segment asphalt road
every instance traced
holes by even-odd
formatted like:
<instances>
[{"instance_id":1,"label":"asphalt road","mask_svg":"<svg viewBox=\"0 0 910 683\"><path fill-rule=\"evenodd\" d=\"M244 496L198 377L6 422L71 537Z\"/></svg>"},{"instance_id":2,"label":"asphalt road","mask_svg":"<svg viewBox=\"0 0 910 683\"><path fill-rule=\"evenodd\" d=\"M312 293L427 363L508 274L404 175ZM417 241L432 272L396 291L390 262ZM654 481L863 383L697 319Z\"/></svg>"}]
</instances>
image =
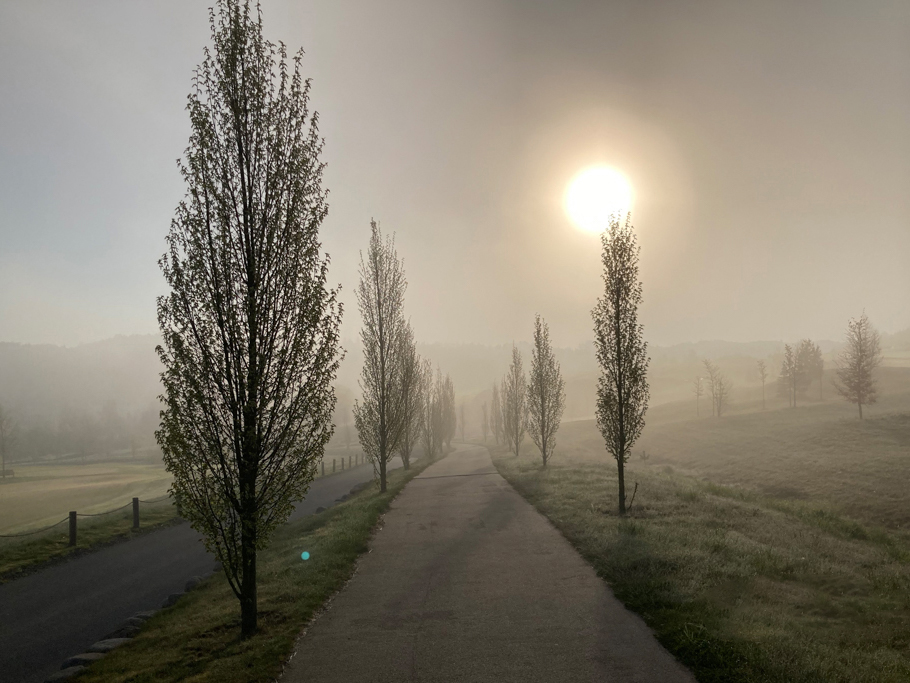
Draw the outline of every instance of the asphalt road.
<instances>
[{"instance_id":1,"label":"asphalt road","mask_svg":"<svg viewBox=\"0 0 910 683\"><path fill-rule=\"evenodd\" d=\"M550 523L516 493L496 471L485 448L475 447L454 451L413 479L395 500L352 579L332 601L328 610L306 629L281 683L420 682L525 683L541 682L696 683L691 674L663 649L640 618L626 610L592 569Z\"/></svg>"},{"instance_id":2,"label":"asphalt road","mask_svg":"<svg viewBox=\"0 0 910 683\"><path fill-rule=\"evenodd\" d=\"M0 682L5 683L40 683L59 668L65 658L83 652L94 643L113 631L126 619L138 612L159 608L168 595L182 591L189 578L211 572L216 560L204 547L198 534L185 523L163 529L90 553L0 586ZM327 507L357 484L372 479L372 465L363 465L314 481L307 496L292 513L291 520L311 514L319 507ZM392 466L401 466L397 458Z\"/></svg>"}]
</instances>

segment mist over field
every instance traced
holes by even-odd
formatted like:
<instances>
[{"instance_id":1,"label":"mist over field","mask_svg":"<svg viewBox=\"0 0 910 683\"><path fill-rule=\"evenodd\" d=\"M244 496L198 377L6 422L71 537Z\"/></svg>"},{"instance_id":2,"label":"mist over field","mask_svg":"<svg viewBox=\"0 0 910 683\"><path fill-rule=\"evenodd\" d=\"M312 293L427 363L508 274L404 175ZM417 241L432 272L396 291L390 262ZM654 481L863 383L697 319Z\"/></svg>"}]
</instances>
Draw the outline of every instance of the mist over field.
<instances>
[{"instance_id":1,"label":"mist over field","mask_svg":"<svg viewBox=\"0 0 910 683\"><path fill-rule=\"evenodd\" d=\"M13 461L94 455L133 457L137 449L150 456L158 452L153 435L158 423L161 367L154 350L160 339L155 335L132 335L69 347L0 342L0 403L11 411L21 428ZM784 341L729 342L707 341L666 346L651 346L650 375L652 405L690 401L690 379L700 373L703 358L716 360L741 390L751 398L760 382L754 368L756 359L766 359L772 368L780 365ZM467 406L468 431L474 439L480 436L481 405L490 401L490 386L508 364L512 345L446 344L419 344L420 353L453 376L459 402ZM556 354L567 382L566 420L593 419L597 365L591 343L572 348L556 348ZM338 399L335 422L341 427L359 392L357 380L363 353L358 341L349 339L343 343L346 354L335 383ZM882 343L885 367L910 367L910 330L884 337ZM843 342L824 340L820 343L831 368ZM529 341L518 341L517 347L529 355ZM350 438L339 428L335 441Z\"/></svg>"},{"instance_id":2,"label":"mist over field","mask_svg":"<svg viewBox=\"0 0 910 683\"><path fill-rule=\"evenodd\" d=\"M905 0L724 2L720 0L212 0L205 2L6 0L0 3L0 681L18 683L144 681L217 683L341 683L364 680L497 681L636 681L660 683L906 683L910 676L910 3Z\"/></svg>"}]
</instances>

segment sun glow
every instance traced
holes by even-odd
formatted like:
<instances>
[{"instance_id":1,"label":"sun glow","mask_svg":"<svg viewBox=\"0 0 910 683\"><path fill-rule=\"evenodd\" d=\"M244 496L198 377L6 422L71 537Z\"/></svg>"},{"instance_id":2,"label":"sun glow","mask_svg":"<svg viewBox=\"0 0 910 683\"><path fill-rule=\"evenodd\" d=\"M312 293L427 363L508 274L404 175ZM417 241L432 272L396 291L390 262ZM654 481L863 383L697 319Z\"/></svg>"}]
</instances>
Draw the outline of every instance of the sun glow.
<instances>
[{"instance_id":1,"label":"sun glow","mask_svg":"<svg viewBox=\"0 0 910 683\"><path fill-rule=\"evenodd\" d=\"M606 229L611 215L618 213L622 215L630 211L632 202L632 187L625 175L613 168L605 166L593 166L579 172L568 185L565 195L564 204L565 210L570 219L581 229L588 232L599 233Z\"/></svg>"}]
</instances>

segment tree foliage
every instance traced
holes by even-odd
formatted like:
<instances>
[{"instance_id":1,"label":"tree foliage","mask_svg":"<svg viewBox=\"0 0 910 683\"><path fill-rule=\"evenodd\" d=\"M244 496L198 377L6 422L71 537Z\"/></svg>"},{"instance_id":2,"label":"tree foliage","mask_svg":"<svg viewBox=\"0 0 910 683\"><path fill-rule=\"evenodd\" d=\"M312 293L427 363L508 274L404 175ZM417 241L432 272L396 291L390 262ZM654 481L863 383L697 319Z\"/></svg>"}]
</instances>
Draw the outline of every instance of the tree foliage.
<instances>
[{"instance_id":1,"label":"tree foliage","mask_svg":"<svg viewBox=\"0 0 910 683\"><path fill-rule=\"evenodd\" d=\"M716 417L721 417L724 413L729 405L732 389L732 385L725 375L716 364L706 358L703 362L707 375L707 386L708 392L711 398L712 411L712 415Z\"/></svg>"},{"instance_id":2,"label":"tree foliage","mask_svg":"<svg viewBox=\"0 0 910 683\"><path fill-rule=\"evenodd\" d=\"M338 367L341 306L326 285L328 258L321 255L318 230L327 213L317 115L308 111L309 82L300 77L302 51L289 64L285 49L263 39L261 17L239 0L220 0L210 15L213 45L196 71L188 105L192 133L180 169L188 192L177 208L160 265L170 291L156 302L163 343L156 349L164 368L161 424L156 436L174 480L171 489L183 514L203 536L207 546L221 561L231 588L241 602L241 635L251 636L257 625L256 554L305 494L333 430L331 418L336 400L332 385Z\"/></svg>"},{"instance_id":3,"label":"tree foliage","mask_svg":"<svg viewBox=\"0 0 910 683\"><path fill-rule=\"evenodd\" d=\"M492 388L491 409L491 426L494 439L497 445L500 445L504 439L503 420L502 405L501 400L500 389L495 381Z\"/></svg>"},{"instance_id":4,"label":"tree foliage","mask_svg":"<svg viewBox=\"0 0 910 683\"><path fill-rule=\"evenodd\" d=\"M608 228L601 236L604 292L593 311L596 356L601 370L598 380L596 413L598 426L605 441L607 449L616 460L619 478L619 513L626 514L624 467L644 426L649 397L647 344L643 337L643 327L638 321L638 309L642 301L642 286L638 274L639 250L629 215L623 224L617 215L612 217Z\"/></svg>"},{"instance_id":5,"label":"tree foliage","mask_svg":"<svg viewBox=\"0 0 910 683\"><path fill-rule=\"evenodd\" d=\"M446 383L438 367L434 377L433 368L429 361L425 360L422 366L422 389L421 430L425 451L428 457L432 459L442 452L445 441L445 403Z\"/></svg>"},{"instance_id":6,"label":"tree foliage","mask_svg":"<svg viewBox=\"0 0 910 683\"><path fill-rule=\"evenodd\" d=\"M377 473L381 491L386 491L388 462L398 449L409 425L407 412L408 394L405 385L407 373L413 352L413 337L403 313L404 296L407 285L402 262L398 259L393 236L383 237L380 226L371 220L371 235L366 257L361 253L360 278L356 296L362 322L361 337L364 359L359 382L362 396L354 405L354 419L362 449ZM416 382L408 388L413 392Z\"/></svg>"},{"instance_id":7,"label":"tree foliage","mask_svg":"<svg viewBox=\"0 0 910 683\"><path fill-rule=\"evenodd\" d=\"M552 349L547 324L536 315L528 391L528 432L541 453L545 468L555 448L556 438L565 406L565 385L559 366Z\"/></svg>"},{"instance_id":8,"label":"tree foliage","mask_svg":"<svg viewBox=\"0 0 910 683\"><path fill-rule=\"evenodd\" d=\"M512 359L508 372L502 381L501 394L502 398L503 426L505 437L510 449L519 457L522 442L526 433L527 421L527 380L524 374L521 353L513 344L512 353Z\"/></svg>"},{"instance_id":9,"label":"tree foliage","mask_svg":"<svg viewBox=\"0 0 910 683\"><path fill-rule=\"evenodd\" d=\"M846 345L840 355L837 365L835 387L839 394L849 401L857 405L860 419L863 418L863 405L871 405L877 402L877 383L873 373L882 361L879 333L872 326L865 312L857 319L850 319L847 330Z\"/></svg>"},{"instance_id":10,"label":"tree foliage","mask_svg":"<svg viewBox=\"0 0 910 683\"><path fill-rule=\"evenodd\" d=\"M423 399L422 362L417 350L413 332L408 324L406 331L405 345L403 351L401 384L404 427L398 449L405 470L409 469L411 455L420 438L421 430L421 411Z\"/></svg>"},{"instance_id":11,"label":"tree foliage","mask_svg":"<svg viewBox=\"0 0 910 683\"><path fill-rule=\"evenodd\" d=\"M764 360L760 359L757 362L757 369L762 387L762 410L765 410L766 405L765 402L765 387L768 376L768 372L766 364Z\"/></svg>"}]
</instances>

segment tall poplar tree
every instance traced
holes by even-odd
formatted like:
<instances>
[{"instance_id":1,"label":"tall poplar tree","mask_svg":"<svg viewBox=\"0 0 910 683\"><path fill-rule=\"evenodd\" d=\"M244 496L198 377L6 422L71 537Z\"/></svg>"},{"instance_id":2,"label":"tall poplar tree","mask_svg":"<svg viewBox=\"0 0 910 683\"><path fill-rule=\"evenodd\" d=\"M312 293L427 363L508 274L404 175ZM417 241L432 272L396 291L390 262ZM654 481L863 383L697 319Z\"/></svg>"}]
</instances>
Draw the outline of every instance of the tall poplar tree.
<instances>
[{"instance_id":1,"label":"tall poplar tree","mask_svg":"<svg viewBox=\"0 0 910 683\"><path fill-rule=\"evenodd\" d=\"M378 474L381 491L386 491L388 463L399 447L404 433L408 426L404 385L405 373L412 347L412 337L403 313L404 296L407 285L402 262L398 259L393 236L383 237L380 227L375 221L371 221L371 235L366 257L361 253L360 278L356 296L362 320L361 337L364 359L359 383L363 397L354 404L354 419L362 449Z\"/></svg>"},{"instance_id":2,"label":"tall poplar tree","mask_svg":"<svg viewBox=\"0 0 910 683\"><path fill-rule=\"evenodd\" d=\"M160 266L170 291L156 301L162 344L156 348L163 367L163 409L156 437L173 480L171 490L182 512L223 565L227 580L241 604L241 637L248 638L257 628L256 555L306 492L334 428L331 420L335 403L333 384L339 361L340 303L326 285L328 258L321 253L318 230L328 211L316 115L308 110L309 83L300 74L302 51L288 64L286 49L263 39L261 15L246 2L219 0L210 17L213 47L196 70L188 105L192 133L180 169L187 191L173 218Z\"/></svg>"},{"instance_id":3,"label":"tall poplar tree","mask_svg":"<svg viewBox=\"0 0 910 683\"><path fill-rule=\"evenodd\" d=\"M565 405L565 384L550 342L548 327L538 314L535 319L535 325L528 391L528 433L541 452L544 467L546 467L555 447L556 433L559 428Z\"/></svg>"},{"instance_id":4,"label":"tall poplar tree","mask_svg":"<svg viewBox=\"0 0 910 683\"><path fill-rule=\"evenodd\" d=\"M503 422L501 398L499 387L495 381L492 388L491 409L491 427L496 444L500 445L503 438Z\"/></svg>"},{"instance_id":5,"label":"tall poplar tree","mask_svg":"<svg viewBox=\"0 0 910 683\"><path fill-rule=\"evenodd\" d=\"M601 237L604 292L593 311L596 356L601 369L597 387L596 418L608 451L616 459L618 471L619 515L626 514L624 467L644 426L649 397L647 344L643 337L643 327L638 321L638 309L642 301L642 283L638 280L639 249L629 214L623 224L615 214Z\"/></svg>"},{"instance_id":6,"label":"tall poplar tree","mask_svg":"<svg viewBox=\"0 0 910 683\"><path fill-rule=\"evenodd\" d=\"M527 393L528 389L527 380L524 374L520 351L513 344L512 353L512 360L507 374L504 378L502 386L503 416L503 426L510 449L515 453L516 457L520 455L520 448L526 432L527 424Z\"/></svg>"}]
</instances>

